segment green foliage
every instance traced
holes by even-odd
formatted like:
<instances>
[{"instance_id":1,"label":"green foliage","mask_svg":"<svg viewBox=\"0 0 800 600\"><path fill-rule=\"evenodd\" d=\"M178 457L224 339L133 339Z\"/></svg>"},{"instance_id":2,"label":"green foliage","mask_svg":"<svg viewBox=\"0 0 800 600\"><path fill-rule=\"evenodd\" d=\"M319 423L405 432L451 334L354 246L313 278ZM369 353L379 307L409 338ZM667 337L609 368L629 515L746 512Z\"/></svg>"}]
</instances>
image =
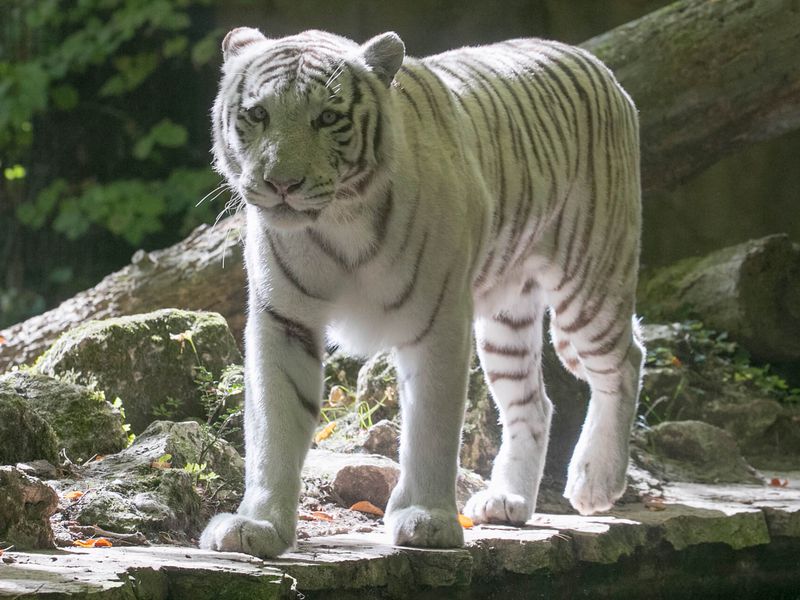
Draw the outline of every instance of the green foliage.
<instances>
[{"instance_id":1,"label":"green foliage","mask_svg":"<svg viewBox=\"0 0 800 600\"><path fill-rule=\"evenodd\" d=\"M0 271L0 326L30 315L15 298L34 294L39 298L68 287L79 274L93 282L110 270L118 267L140 246L161 246L181 238L200 223L211 221L220 209L207 203L196 208L198 201L221 182L209 167L207 112L214 90L222 29L211 27L214 0L82 0L68 3L58 0L14 0L3 5L3 36L0 40L0 198L0 266L13 276ZM53 267L70 276L57 282L40 277ZM53 248L57 257L25 251L32 247ZM88 239L102 239L102 243L76 245Z\"/></svg>"},{"instance_id":2,"label":"green foliage","mask_svg":"<svg viewBox=\"0 0 800 600\"><path fill-rule=\"evenodd\" d=\"M701 371L704 367L714 368L724 382L733 382L749 388L756 392L785 403L793 403L800 402L800 388L794 388L783 378L774 372L770 365L756 365L752 363L749 354L734 341L729 340L727 332L719 332L706 328L701 321L687 321L675 324L680 329L679 343L675 347L651 346L647 348L646 365L652 367L669 367L680 371L686 367Z\"/></svg>"}]
</instances>

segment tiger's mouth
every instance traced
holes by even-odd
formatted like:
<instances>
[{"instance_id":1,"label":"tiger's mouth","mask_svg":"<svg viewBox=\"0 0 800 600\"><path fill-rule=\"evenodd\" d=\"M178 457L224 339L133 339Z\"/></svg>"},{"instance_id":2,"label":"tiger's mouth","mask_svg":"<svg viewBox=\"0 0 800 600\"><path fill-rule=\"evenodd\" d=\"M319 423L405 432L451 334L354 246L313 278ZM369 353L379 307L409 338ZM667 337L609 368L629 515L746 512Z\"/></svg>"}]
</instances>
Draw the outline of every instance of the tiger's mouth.
<instances>
[{"instance_id":1,"label":"tiger's mouth","mask_svg":"<svg viewBox=\"0 0 800 600\"><path fill-rule=\"evenodd\" d=\"M312 208L306 209L295 209L285 202L280 203L270 207L259 204L255 204L259 211L267 217L271 223L277 226L285 226L296 225L315 221L320 217L321 209Z\"/></svg>"}]
</instances>

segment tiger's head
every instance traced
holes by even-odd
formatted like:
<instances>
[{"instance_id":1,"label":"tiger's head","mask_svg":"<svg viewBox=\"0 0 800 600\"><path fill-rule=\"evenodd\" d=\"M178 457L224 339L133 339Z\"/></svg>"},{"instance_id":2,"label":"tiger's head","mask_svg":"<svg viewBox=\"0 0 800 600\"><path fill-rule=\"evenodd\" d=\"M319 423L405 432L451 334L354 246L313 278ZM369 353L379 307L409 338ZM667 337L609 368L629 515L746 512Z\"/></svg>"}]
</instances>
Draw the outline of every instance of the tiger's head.
<instances>
[{"instance_id":1,"label":"tiger's head","mask_svg":"<svg viewBox=\"0 0 800 600\"><path fill-rule=\"evenodd\" d=\"M404 44L394 32L380 35L360 46L348 39L321 31L310 31L280 39L268 39L256 29L238 28L228 33L222 44L224 60L220 89L212 111L215 166L247 203L257 207L270 226L282 228L304 227L317 220L324 211L346 211L366 199L366 192L391 155L391 120L386 105L389 101L389 87L404 58Z\"/></svg>"}]
</instances>

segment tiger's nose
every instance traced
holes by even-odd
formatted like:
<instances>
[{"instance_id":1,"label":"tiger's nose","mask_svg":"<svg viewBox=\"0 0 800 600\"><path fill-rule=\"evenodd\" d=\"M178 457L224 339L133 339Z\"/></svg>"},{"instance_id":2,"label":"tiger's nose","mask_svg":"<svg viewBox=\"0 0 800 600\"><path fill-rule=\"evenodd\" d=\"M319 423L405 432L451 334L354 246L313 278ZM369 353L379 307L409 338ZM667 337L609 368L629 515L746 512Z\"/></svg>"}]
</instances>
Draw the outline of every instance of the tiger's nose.
<instances>
[{"instance_id":1,"label":"tiger's nose","mask_svg":"<svg viewBox=\"0 0 800 600\"><path fill-rule=\"evenodd\" d=\"M274 192L282 196L285 196L299 189L302 185L305 179L306 178L296 179L289 179L285 180L273 177L265 177L264 180L267 186Z\"/></svg>"}]
</instances>

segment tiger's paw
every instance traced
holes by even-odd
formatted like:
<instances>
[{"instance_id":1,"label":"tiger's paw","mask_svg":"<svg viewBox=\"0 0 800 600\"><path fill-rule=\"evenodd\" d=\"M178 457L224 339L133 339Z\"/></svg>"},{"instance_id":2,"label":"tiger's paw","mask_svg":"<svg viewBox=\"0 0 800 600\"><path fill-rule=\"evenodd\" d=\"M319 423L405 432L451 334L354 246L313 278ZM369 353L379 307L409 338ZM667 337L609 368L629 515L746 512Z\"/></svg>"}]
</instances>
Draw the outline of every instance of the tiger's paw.
<instances>
[{"instance_id":1,"label":"tiger's paw","mask_svg":"<svg viewBox=\"0 0 800 600\"><path fill-rule=\"evenodd\" d=\"M603 459L598 457L586 458L575 456L570 463L564 496L581 515L589 515L610 510L614 504L624 493L626 486L626 471L627 461Z\"/></svg>"},{"instance_id":2,"label":"tiger's paw","mask_svg":"<svg viewBox=\"0 0 800 600\"><path fill-rule=\"evenodd\" d=\"M430 509L417 506L411 506L391 511L386 518L387 527L391 534L393 543L397 545L432 548L449 548L462 546L464 541L463 531L454 511L443 509Z\"/></svg>"},{"instance_id":3,"label":"tiger's paw","mask_svg":"<svg viewBox=\"0 0 800 600\"><path fill-rule=\"evenodd\" d=\"M282 538L277 529L271 522L264 520L256 520L236 514L222 513L212 518L200 537L199 548L219 551L240 552L262 558L274 558L287 550L292 544L292 540Z\"/></svg>"},{"instance_id":4,"label":"tiger's paw","mask_svg":"<svg viewBox=\"0 0 800 600\"><path fill-rule=\"evenodd\" d=\"M520 495L490 488L477 493L470 498L464 509L464 514L476 523L500 523L518 526L522 525L533 515L534 503Z\"/></svg>"}]
</instances>

